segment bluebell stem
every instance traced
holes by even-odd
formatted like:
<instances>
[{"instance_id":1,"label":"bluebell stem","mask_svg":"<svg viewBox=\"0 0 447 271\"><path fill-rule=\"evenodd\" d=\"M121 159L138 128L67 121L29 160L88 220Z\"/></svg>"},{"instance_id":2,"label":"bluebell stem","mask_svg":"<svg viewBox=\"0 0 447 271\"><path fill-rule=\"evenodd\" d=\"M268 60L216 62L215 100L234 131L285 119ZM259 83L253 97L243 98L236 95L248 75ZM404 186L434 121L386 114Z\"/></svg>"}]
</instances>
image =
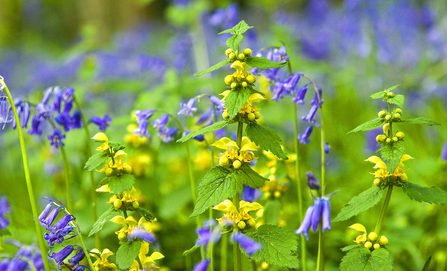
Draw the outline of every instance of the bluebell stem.
<instances>
[{"instance_id":1,"label":"bluebell stem","mask_svg":"<svg viewBox=\"0 0 447 271\"><path fill-rule=\"evenodd\" d=\"M10 212L10 209L7 200L5 196L2 196L0 200L0 230L6 228L9 224L10 222L5 218L4 217L5 214Z\"/></svg>"},{"instance_id":2,"label":"bluebell stem","mask_svg":"<svg viewBox=\"0 0 447 271\"><path fill-rule=\"evenodd\" d=\"M94 116L89 120L93 123L97 125L98 125L100 131L105 131L107 127L109 127L112 120L112 118L106 113L103 118L102 118L98 116Z\"/></svg>"},{"instance_id":3,"label":"bluebell stem","mask_svg":"<svg viewBox=\"0 0 447 271\"><path fill-rule=\"evenodd\" d=\"M47 136L48 140L52 141L51 142L51 145L56 147L57 149L60 145L64 146L62 139L63 139L67 136L65 134L61 133L59 129L55 129L53 133Z\"/></svg>"},{"instance_id":4,"label":"bluebell stem","mask_svg":"<svg viewBox=\"0 0 447 271\"><path fill-rule=\"evenodd\" d=\"M445 161L447 161L447 142L446 142L443 147L441 155L441 158Z\"/></svg>"},{"instance_id":5,"label":"bluebell stem","mask_svg":"<svg viewBox=\"0 0 447 271\"><path fill-rule=\"evenodd\" d=\"M313 125L317 127L322 127L316 122L315 117L316 113L318 109L318 105L312 105L312 106L308 114L307 115L302 117L302 120L308 122Z\"/></svg>"},{"instance_id":6,"label":"bluebell stem","mask_svg":"<svg viewBox=\"0 0 447 271\"><path fill-rule=\"evenodd\" d=\"M304 134L299 133L298 135L298 139L301 143L301 144L305 145L303 144L309 144L310 142L309 137L312 132L313 128L313 126L308 126L305 131Z\"/></svg>"},{"instance_id":7,"label":"bluebell stem","mask_svg":"<svg viewBox=\"0 0 447 271\"><path fill-rule=\"evenodd\" d=\"M310 104L314 106L317 105L318 107L322 107L322 105L324 102L324 100L322 98L322 90L319 86L318 89L318 93L319 94L315 93L314 97L311 101Z\"/></svg>"},{"instance_id":8,"label":"bluebell stem","mask_svg":"<svg viewBox=\"0 0 447 271\"><path fill-rule=\"evenodd\" d=\"M251 257L251 256L262 248L262 246L261 244L256 242L252 239L245 235L239 232L235 232L232 237L232 240L236 241L242 248L246 251L247 255Z\"/></svg>"},{"instance_id":9,"label":"bluebell stem","mask_svg":"<svg viewBox=\"0 0 447 271\"><path fill-rule=\"evenodd\" d=\"M138 128L137 127L134 131L134 134L138 135L141 137L148 137L150 136L148 130L147 131L148 125L148 120L152 117L154 110L148 109L143 111L137 110L135 113L135 114L137 118Z\"/></svg>"},{"instance_id":10,"label":"bluebell stem","mask_svg":"<svg viewBox=\"0 0 447 271\"><path fill-rule=\"evenodd\" d=\"M185 104L181 104L182 108L178 113L178 115L183 115L186 117L191 116L189 117L194 117L193 113L197 111L197 108L194 107L196 102L196 98L192 98Z\"/></svg>"},{"instance_id":11,"label":"bluebell stem","mask_svg":"<svg viewBox=\"0 0 447 271\"><path fill-rule=\"evenodd\" d=\"M306 175L308 183L309 188L315 190L320 190L320 185L316 178L312 172L307 172Z\"/></svg>"},{"instance_id":12,"label":"bluebell stem","mask_svg":"<svg viewBox=\"0 0 447 271\"><path fill-rule=\"evenodd\" d=\"M147 242L152 243L156 241L155 235L148 231L140 227L136 227L128 236L128 240L130 241L134 239L139 239Z\"/></svg>"},{"instance_id":13,"label":"bluebell stem","mask_svg":"<svg viewBox=\"0 0 447 271\"><path fill-rule=\"evenodd\" d=\"M297 94L296 96L292 98L292 101L298 104L305 104L305 103L304 99L307 92L308 88L310 84L309 82L308 84L307 84L303 86L299 89Z\"/></svg>"}]
</instances>

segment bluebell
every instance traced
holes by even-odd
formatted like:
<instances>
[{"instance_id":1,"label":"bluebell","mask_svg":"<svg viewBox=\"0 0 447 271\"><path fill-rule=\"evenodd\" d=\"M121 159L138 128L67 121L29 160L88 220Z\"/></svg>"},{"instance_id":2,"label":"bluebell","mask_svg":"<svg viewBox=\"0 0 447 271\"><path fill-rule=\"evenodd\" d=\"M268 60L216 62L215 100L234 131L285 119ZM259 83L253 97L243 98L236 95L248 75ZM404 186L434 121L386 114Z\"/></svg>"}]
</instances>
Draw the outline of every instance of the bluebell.
<instances>
[{"instance_id":1,"label":"bluebell","mask_svg":"<svg viewBox=\"0 0 447 271\"><path fill-rule=\"evenodd\" d=\"M235 232L232 237L233 240L235 241L246 251L247 255L251 257L251 256L262 248L262 246L261 244L256 242L252 239L245 235L239 232Z\"/></svg>"},{"instance_id":2,"label":"bluebell","mask_svg":"<svg viewBox=\"0 0 447 271\"><path fill-rule=\"evenodd\" d=\"M310 142L309 137L312 132L313 128L313 126L308 126L305 131L304 134L299 133L298 135L298 139L301 143L301 144L305 145L303 144L309 144Z\"/></svg>"}]
</instances>

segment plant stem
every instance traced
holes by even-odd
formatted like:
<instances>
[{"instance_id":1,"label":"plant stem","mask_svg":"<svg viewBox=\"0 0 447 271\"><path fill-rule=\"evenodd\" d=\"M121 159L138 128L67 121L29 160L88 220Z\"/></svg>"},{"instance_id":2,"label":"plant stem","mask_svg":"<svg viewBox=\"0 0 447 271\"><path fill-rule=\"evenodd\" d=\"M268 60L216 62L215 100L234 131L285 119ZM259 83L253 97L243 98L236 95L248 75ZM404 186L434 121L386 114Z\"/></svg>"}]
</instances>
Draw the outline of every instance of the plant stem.
<instances>
[{"instance_id":1,"label":"plant stem","mask_svg":"<svg viewBox=\"0 0 447 271\"><path fill-rule=\"evenodd\" d=\"M87 152L88 158L92 156L91 146L91 142L90 141L91 137L88 128L87 122L86 122L81 108L75 96L73 99L77 109L78 109L80 116L81 119L83 123L83 127L86 135L87 141ZM93 171L90 171L91 189L92 211L93 218L93 222L96 222L98 219L97 207L96 190L96 185L94 179L94 175ZM95 233L94 237L95 241L95 246L99 251L101 247L99 232Z\"/></svg>"},{"instance_id":2,"label":"plant stem","mask_svg":"<svg viewBox=\"0 0 447 271\"><path fill-rule=\"evenodd\" d=\"M393 185L390 185L388 188L385 200L380 213L378 221L375 228L375 232L380 238L380 234L382 226L382 225L385 215L387 208L389 204L393 188Z\"/></svg>"},{"instance_id":3,"label":"plant stem","mask_svg":"<svg viewBox=\"0 0 447 271\"><path fill-rule=\"evenodd\" d=\"M20 121L13 99L8 88L4 82L4 78L0 76L0 85L3 85L14 115L17 126L17 128L22 156L26 182L33 216L34 218L34 222L37 234L38 241L40 249L41 255L48 255L45 247L44 242L42 231L38 221L38 213L32 185L29 169L27 154ZM47 257L42 257L45 270L50 271L50 266Z\"/></svg>"},{"instance_id":4,"label":"plant stem","mask_svg":"<svg viewBox=\"0 0 447 271\"><path fill-rule=\"evenodd\" d=\"M85 255L85 258L87 258L87 260L92 271L96 271L95 267L94 267L87 249L83 241L82 235L75 221L72 221L75 227L74 228L74 229L78 235L79 238Z\"/></svg>"},{"instance_id":5,"label":"plant stem","mask_svg":"<svg viewBox=\"0 0 447 271\"><path fill-rule=\"evenodd\" d=\"M239 248L238 242L234 242L233 245L234 265L234 271L241 271L241 252ZM243 122L238 122L237 135L237 137L236 142L238 147L241 148L242 137L243 131ZM233 204L236 208L239 213L239 208L240 198L239 193L235 193L237 194L233 197ZM235 228L236 232L237 230L237 225Z\"/></svg>"},{"instance_id":6,"label":"plant stem","mask_svg":"<svg viewBox=\"0 0 447 271\"><path fill-rule=\"evenodd\" d=\"M221 241L221 258L220 271L226 271L227 269L227 250L228 238L222 238Z\"/></svg>"},{"instance_id":7,"label":"plant stem","mask_svg":"<svg viewBox=\"0 0 447 271\"><path fill-rule=\"evenodd\" d=\"M66 194L67 206L70 211L71 209L71 212L74 212L74 209L73 204L71 200L70 192L69 177L69 165L66 157L65 148L63 145L60 145L60 148L63 160L64 168L64 176L65 182Z\"/></svg>"}]
</instances>

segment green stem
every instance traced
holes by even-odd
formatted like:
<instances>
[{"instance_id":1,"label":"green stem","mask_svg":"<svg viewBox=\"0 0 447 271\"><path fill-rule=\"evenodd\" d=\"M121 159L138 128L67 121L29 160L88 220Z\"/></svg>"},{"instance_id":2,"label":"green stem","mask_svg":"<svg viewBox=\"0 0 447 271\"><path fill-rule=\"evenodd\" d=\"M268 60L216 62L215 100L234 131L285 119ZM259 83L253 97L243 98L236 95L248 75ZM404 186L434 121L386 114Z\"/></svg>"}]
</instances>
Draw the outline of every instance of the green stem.
<instances>
[{"instance_id":1,"label":"green stem","mask_svg":"<svg viewBox=\"0 0 447 271\"><path fill-rule=\"evenodd\" d=\"M17 128L22 156L26 182L33 216L34 218L34 222L37 234L38 241L41 253L41 255L48 255L46 250L42 232L40 225L39 225L37 208L32 185L30 174L28 161L27 154L20 121L14 102L9 90L4 81L3 77L0 76L0 85L3 85L14 115L17 126ZM51 271L50 266L47 257L42 257L44 265L45 271Z\"/></svg>"},{"instance_id":2,"label":"green stem","mask_svg":"<svg viewBox=\"0 0 447 271\"><path fill-rule=\"evenodd\" d=\"M221 258L220 271L226 271L227 269L227 250L228 238L222 238L221 241Z\"/></svg>"},{"instance_id":3,"label":"green stem","mask_svg":"<svg viewBox=\"0 0 447 271\"><path fill-rule=\"evenodd\" d=\"M383 221L385 216L386 211L389 204L393 188L393 185L390 185L388 188L385 200L380 213L378 221L375 228L375 233L380 237L381 230Z\"/></svg>"},{"instance_id":4,"label":"green stem","mask_svg":"<svg viewBox=\"0 0 447 271\"><path fill-rule=\"evenodd\" d=\"M241 252L239 248L238 242L234 242L233 245L234 265L234 271L241 271ZM242 137L243 131L243 122L238 122L237 135L237 137L236 142L238 147L241 148ZM233 198L233 204L236 208L239 213L239 211L240 198L239 193L236 193L236 194ZM235 228L236 232L237 230L237 225Z\"/></svg>"},{"instance_id":5,"label":"green stem","mask_svg":"<svg viewBox=\"0 0 447 271\"><path fill-rule=\"evenodd\" d=\"M87 141L86 139L87 145L87 153L88 157L92 157L91 145L91 141L90 143L91 138L86 120L85 119L81 108L75 96L73 99L77 109L78 109L80 116L81 119L83 123L83 127L86 135ZM98 219L97 205L96 192L96 185L94 179L94 175L93 171L90 171L91 189L92 211L93 218L93 222L96 222ZM99 251L101 247L99 232L95 233L94 237L95 241L95 246Z\"/></svg>"},{"instance_id":6,"label":"green stem","mask_svg":"<svg viewBox=\"0 0 447 271\"><path fill-rule=\"evenodd\" d=\"M60 145L60 148L63 160L64 168L64 173L66 197L68 209L71 210L72 213L74 210L73 204L71 200L70 190L69 179L69 165L66 157L65 148L63 145Z\"/></svg>"},{"instance_id":7,"label":"green stem","mask_svg":"<svg viewBox=\"0 0 447 271\"><path fill-rule=\"evenodd\" d=\"M96 270L91 260L90 255L84 243L81 232L79 230L77 225L75 221L72 221L72 222L74 225L74 229L78 235L79 239L81 243L81 246L84 252L85 256L86 259L87 257L87 260L92 271L96 271Z\"/></svg>"}]
</instances>

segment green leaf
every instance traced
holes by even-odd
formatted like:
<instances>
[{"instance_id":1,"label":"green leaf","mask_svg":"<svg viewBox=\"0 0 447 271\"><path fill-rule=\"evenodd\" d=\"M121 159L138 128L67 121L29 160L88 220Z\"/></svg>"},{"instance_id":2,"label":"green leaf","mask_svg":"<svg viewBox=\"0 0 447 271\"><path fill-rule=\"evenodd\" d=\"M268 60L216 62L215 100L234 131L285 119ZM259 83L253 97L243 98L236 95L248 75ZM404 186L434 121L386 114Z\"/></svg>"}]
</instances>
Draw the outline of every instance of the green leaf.
<instances>
[{"instance_id":1,"label":"green leaf","mask_svg":"<svg viewBox=\"0 0 447 271\"><path fill-rule=\"evenodd\" d=\"M383 190L377 186L373 185L372 187L358 195L352 198L349 203L345 205L337 216L332 222L337 222L346 220L356 215L369 209L374 206L379 202L383 195Z\"/></svg>"},{"instance_id":2,"label":"green leaf","mask_svg":"<svg viewBox=\"0 0 447 271\"><path fill-rule=\"evenodd\" d=\"M275 62L263 57L250 56L245 58L245 61L249 66L262 69L275 68L280 68L284 67L287 63L288 62Z\"/></svg>"},{"instance_id":3,"label":"green leaf","mask_svg":"<svg viewBox=\"0 0 447 271\"><path fill-rule=\"evenodd\" d=\"M440 204L442 205L447 204L447 192L438 187L434 186L430 187L423 187L416 184L409 182L403 183L403 191L411 200L415 200L419 202L426 202L432 204Z\"/></svg>"},{"instance_id":4,"label":"green leaf","mask_svg":"<svg viewBox=\"0 0 447 271\"><path fill-rule=\"evenodd\" d=\"M349 132L347 134L355 132L372 130L381 126L385 123L385 119L381 118L377 118L372 120L371 120L364 123L358 126L354 129Z\"/></svg>"},{"instance_id":5,"label":"green leaf","mask_svg":"<svg viewBox=\"0 0 447 271\"><path fill-rule=\"evenodd\" d=\"M281 204L279 200L272 200L267 202L267 203L264 207L263 216L265 223L265 224L276 225L277 225L278 222L280 218L281 206Z\"/></svg>"},{"instance_id":6,"label":"green leaf","mask_svg":"<svg viewBox=\"0 0 447 271\"><path fill-rule=\"evenodd\" d=\"M114 176L110 177L110 180L109 185L111 192L112 190L114 194L120 194L124 192L125 191L130 191L135 182L135 178L134 175L130 174L124 174L120 176Z\"/></svg>"},{"instance_id":7,"label":"green leaf","mask_svg":"<svg viewBox=\"0 0 447 271\"><path fill-rule=\"evenodd\" d=\"M190 133L184 136L175 142L181 142L181 143L185 142L190 139L198 135L203 134L207 132L212 132L221 129L227 125L228 125L229 122L227 121L218 121L220 122L216 122L211 125L204 127L196 131Z\"/></svg>"},{"instance_id":8,"label":"green leaf","mask_svg":"<svg viewBox=\"0 0 447 271\"><path fill-rule=\"evenodd\" d=\"M196 204L193 212L190 216L190 218L199 215L209 208L214 206L242 191L243 185L240 181L236 181L235 173L224 167L220 166L216 166L207 172L201 181L198 187L198 196Z\"/></svg>"},{"instance_id":9,"label":"green leaf","mask_svg":"<svg viewBox=\"0 0 447 271\"><path fill-rule=\"evenodd\" d=\"M118 249L116 253L116 263L120 269L124 270L130 267L134 260L138 255L140 248L141 245L139 241L135 241L131 242L127 242L122 244Z\"/></svg>"},{"instance_id":10,"label":"green leaf","mask_svg":"<svg viewBox=\"0 0 447 271\"><path fill-rule=\"evenodd\" d=\"M262 225L254 232L247 233L246 235L255 241L262 244L262 248L251 257L253 259L259 262L264 261L270 264L282 267L295 268L299 268L298 254L297 250L298 248L297 235L292 231L288 229L279 227L272 225ZM240 250L247 255L244 250Z\"/></svg>"},{"instance_id":11,"label":"green leaf","mask_svg":"<svg viewBox=\"0 0 447 271\"><path fill-rule=\"evenodd\" d=\"M389 92L395 89L402 84L398 84L398 85L393 86L385 90L385 92Z\"/></svg>"},{"instance_id":12,"label":"green leaf","mask_svg":"<svg viewBox=\"0 0 447 271\"><path fill-rule=\"evenodd\" d=\"M0 229L0 237L2 236L6 236L11 235L10 231L6 228L2 228L4 229Z\"/></svg>"},{"instance_id":13,"label":"green leaf","mask_svg":"<svg viewBox=\"0 0 447 271\"><path fill-rule=\"evenodd\" d=\"M236 32L232 29L229 29L225 30L217 34L220 35L226 33L230 33L234 35L235 33Z\"/></svg>"},{"instance_id":14,"label":"green leaf","mask_svg":"<svg viewBox=\"0 0 447 271\"><path fill-rule=\"evenodd\" d=\"M388 250L384 248L382 248L375 250L371 253L370 250L364 247L359 247L349 251L342 259L339 270L342 271L389 271L393 270L393 261Z\"/></svg>"},{"instance_id":15,"label":"green leaf","mask_svg":"<svg viewBox=\"0 0 447 271\"><path fill-rule=\"evenodd\" d=\"M341 248L342 253L343 252L347 252L351 250L359 247L359 246L358 244L355 244L353 245L348 246Z\"/></svg>"},{"instance_id":16,"label":"green leaf","mask_svg":"<svg viewBox=\"0 0 447 271\"><path fill-rule=\"evenodd\" d=\"M407 119L400 119L402 120L398 123L418 124L422 124L432 126L436 125L440 125L441 124L437 122L427 118L421 117L417 117L419 118Z\"/></svg>"},{"instance_id":17,"label":"green leaf","mask_svg":"<svg viewBox=\"0 0 447 271\"><path fill-rule=\"evenodd\" d=\"M120 143L109 141L108 143L109 147L111 147L115 152L119 150L121 150L125 148L125 145Z\"/></svg>"},{"instance_id":18,"label":"green leaf","mask_svg":"<svg viewBox=\"0 0 447 271\"><path fill-rule=\"evenodd\" d=\"M109 183L112 177L107 177L107 176L103 178L100 182L97 187L99 188L100 187Z\"/></svg>"},{"instance_id":19,"label":"green leaf","mask_svg":"<svg viewBox=\"0 0 447 271\"><path fill-rule=\"evenodd\" d=\"M239 45L243 38L243 35L236 35L227 39L226 43L228 47L232 49L234 51L232 52L237 52L239 48Z\"/></svg>"},{"instance_id":20,"label":"green leaf","mask_svg":"<svg viewBox=\"0 0 447 271\"><path fill-rule=\"evenodd\" d=\"M405 145L404 141L400 141L390 144L386 144L377 152L380 152L382 156L382 160L387 161L388 171L389 172L393 173L397 166L397 165L400 161L400 159L405 152Z\"/></svg>"},{"instance_id":21,"label":"green leaf","mask_svg":"<svg viewBox=\"0 0 447 271\"><path fill-rule=\"evenodd\" d=\"M213 71L218 69L231 62L229 61L231 60L225 60L223 61L222 61L205 70L195 73L194 76L200 76Z\"/></svg>"},{"instance_id":22,"label":"green leaf","mask_svg":"<svg viewBox=\"0 0 447 271\"><path fill-rule=\"evenodd\" d=\"M244 20L243 20L233 27L234 28L228 29L219 33L219 35L225 33L230 33L234 35L237 34L242 34L244 33L249 29L254 27L248 25Z\"/></svg>"},{"instance_id":23,"label":"green leaf","mask_svg":"<svg viewBox=\"0 0 447 271\"><path fill-rule=\"evenodd\" d=\"M251 187L252 188L261 188L268 179L264 178L251 168L249 163L244 163L239 169L235 170L233 176L234 174L235 181Z\"/></svg>"},{"instance_id":24,"label":"green leaf","mask_svg":"<svg viewBox=\"0 0 447 271\"><path fill-rule=\"evenodd\" d=\"M422 271L428 271L429 269L432 257L431 255L427 260L426 263L425 263L423 268Z\"/></svg>"},{"instance_id":25,"label":"green leaf","mask_svg":"<svg viewBox=\"0 0 447 271\"><path fill-rule=\"evenodd\" d=\"M280 137L276 133L273 129L260 125L254 122L252 122L247 125L246 131L247 135L250 139L252 141L264 150L270 151L279 158L282 159L287 160L288 158L283 151L280 144L282 141Z\"/></svg>"},{"instance_id":26,"label":"green leaf","mask_svg":"<svg viewBox=\"0 0 447 271\"><path fill-rule=\"evenodd\" d=\"M387 101L388 102L392 104L394 104L398 106L399 107L403 107L405 98L404 95L398 94L391 98L388 98Z\"/></svg>"},{"instance_id":27,"label":"green leaf","mask_svg":"<svg viewBox=\"0 0 447 271\"><path fill-rule=\"evenodd\" d=\"M107 155L102 152L98 152L100 153L95 153L95 154L91 156L85 164L84 169L89 170L87 171L92 171L104 165L105 164L108 157Z\"/></svg>"},{"instance_id":28,"label":"green leaf","mask_svg":"<svg viewBox=\"0 0 447 271\"><path fill-rule=\"evenodd\" d=\"M156 218L155 217L149 210L148 210L144 208L140 207L139 206L138 211L142 217L143 216L147 221L150 221Z\"/></svg>"},{"instance_id":29,"label":"green leaf","mask_svg":"<svg viewBox=\"0 0 447 271\"><path fill-rule=\"evenodd\" d=\"M229 92L225 99L225 106L227 109L227 111L231 118L238 114L241 109L245 103L246 103L250 96L250 90L245 88L244 88L237 90L233 90Z\"/></svg>"},{"instance_id":30,"label":"green leaf","mask_svg":"<svg viewBox=\"0 0 447 271\"><path fill-rule=\"evenodd\" d=\"M373 99L385 98L384 97L384 96L386 92L387 91L379 91L381 92L377 92L369 96Z\"/></svg>"},{"instance_id":31,"label":"green leaf","mask_svg":"<svg viewBox=\"0 0 447 271\"><path fill-rule=\"evenodd\" d=\"M117 210L112 206L100 216L96 222L94 223L92 228L88 236L89 237L98 232L102 229L105 223L114 217L120 214L121 212Z\"/></svg>"}]
</instances>

